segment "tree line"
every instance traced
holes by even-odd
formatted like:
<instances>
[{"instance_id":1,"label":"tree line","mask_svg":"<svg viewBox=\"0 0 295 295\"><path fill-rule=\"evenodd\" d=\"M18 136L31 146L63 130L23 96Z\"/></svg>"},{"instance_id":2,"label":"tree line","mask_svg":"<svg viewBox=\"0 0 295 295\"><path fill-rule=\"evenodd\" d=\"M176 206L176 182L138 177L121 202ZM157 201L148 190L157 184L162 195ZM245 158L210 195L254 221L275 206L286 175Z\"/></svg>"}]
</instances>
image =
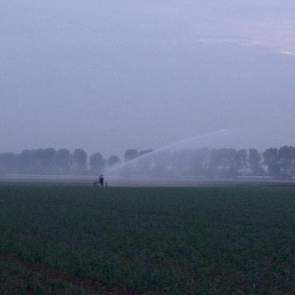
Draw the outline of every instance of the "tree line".
<instances>
[{"instance_id":1,"label":"tree line","mask_svg":"<svg viewBox=\"0 0 295 295\"><path fill-rule=\"evenodd\" d=\"M14 174L12 173L21 174L69 174L96 174L101 173L107 169L118 165L123 161L128 161L140 156L149 151L139 151L135 149L130 149L125 152L123 159L116 155L112 155L109 157L104 157L99 151L90 155L83 149L80 148L76 149L72 152L69 150L64 148L62 149L46 148L44 149L28 149L24 150L20 153L14 153L10 152L6 153L0 153L0 174Z\"/></svg>"},{"instance_id":2,"label":"tree line","mask_svg":"<svg viewBox=\"0 0 295 295\"><path fill-rule=\"evenodd\" d=\"M151 153L153 150L147 150L139 151L135 149L128 149L124 154L122 159L116 155L105 157L99 152L88 155L86 151L82 149L76 149L72 152L67 149L61 149L57 150L53 148L25 150L20 153L0 153L0 174L10 174L14 173L21 174L93 174L103 173L107 169L143 156L150 153L151 156L142 158L143 160L132 166L124 170L129 175L141 173L142 174L156 176L197 176L220 177L251 176L270 176L276 178L289 178L295 176L295 147L289 146L284 146L279 148L269 148L262 152L256 149L243 149L223 148L210 150L206 148L170 151L164 151L160 153Z\"/></svg>"},{"instance_id":3,"label":"tree line","mask_svg":"<svg viewBox=\"0 0 295 295\"><path fill-rule=\"evenodd\" d=\"M121 172L121 176L126 176L131 175L135 177L139 176L154 177L196 177L219 178L229 178L241 176L249 176L264 177L269 176L275 178L288 178L295 177L295 147L289 146L284 146L280 148L269 148L261 152L255 148L249 149L241 149L225 148L213 149L203 148L195 149L169 150L152 153L150 157L145 157L135 165L128 165Z\"/></svg>"}]
</instances>

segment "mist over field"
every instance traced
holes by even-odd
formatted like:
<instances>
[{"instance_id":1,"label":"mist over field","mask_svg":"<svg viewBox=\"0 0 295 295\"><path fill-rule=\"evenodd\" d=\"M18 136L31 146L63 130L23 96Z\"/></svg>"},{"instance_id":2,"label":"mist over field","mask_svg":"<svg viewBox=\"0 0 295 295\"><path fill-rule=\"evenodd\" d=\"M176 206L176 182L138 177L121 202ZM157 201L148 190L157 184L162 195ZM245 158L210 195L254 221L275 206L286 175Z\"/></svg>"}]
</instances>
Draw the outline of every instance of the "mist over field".
<instances>
[{"instance_id":1,"label":"mist over field","mask_svg":"<svg viewBox=\"0 0 295 295\"><path fill-rule=\"evenodd\" d=\"M287 144L295 144L294 127L295 119L291 110L295 107L293 78L295 74L294 1L249 1L240 3L236 1L141 1L99 1L90 0L85 2L64 0L42 2L35 0L18 1L14 0L5 0L0 2L0 104L0 152L19 152L23 149L54 147L74 149L81 146L90 152L100 151L108 156L114 153L121 154L128 148L157 148L190 137L222 129L243 128L253 131L247 147L265 148Z\"/></svg>"}]
</instances>

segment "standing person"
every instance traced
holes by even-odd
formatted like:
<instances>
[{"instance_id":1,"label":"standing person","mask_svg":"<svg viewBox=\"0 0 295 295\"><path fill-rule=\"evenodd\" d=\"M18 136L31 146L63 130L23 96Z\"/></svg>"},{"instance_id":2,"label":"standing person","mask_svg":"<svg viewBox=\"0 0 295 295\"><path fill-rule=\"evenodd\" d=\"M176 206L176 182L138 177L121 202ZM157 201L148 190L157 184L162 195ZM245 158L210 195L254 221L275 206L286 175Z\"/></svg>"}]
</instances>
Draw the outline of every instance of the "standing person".
<instances>
[{"instance_id":1,"label":"standing person","mask_svg":"<svg viewBox=\"0 0 295 295\"><path fill-rule=\"evenodd\" d=\"M104 181L105 183L104 179L104 175L101 174L99 177L99 183L101 187L104 187Z\"/></svg>"}]
</instances>

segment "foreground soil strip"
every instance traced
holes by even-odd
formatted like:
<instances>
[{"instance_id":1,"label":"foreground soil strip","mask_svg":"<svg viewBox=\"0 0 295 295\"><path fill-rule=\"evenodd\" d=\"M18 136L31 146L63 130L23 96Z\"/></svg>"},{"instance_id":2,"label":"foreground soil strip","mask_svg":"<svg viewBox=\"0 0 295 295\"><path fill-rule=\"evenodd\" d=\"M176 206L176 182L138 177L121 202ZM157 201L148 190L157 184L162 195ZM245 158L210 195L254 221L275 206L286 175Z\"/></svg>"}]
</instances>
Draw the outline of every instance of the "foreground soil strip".
<instances>
[{"instance_id":1,"label":"foreground soil strip","mask_svg":"<svg viewBox=\"0 0 295 295\"><path fill-rule=\"evenodd\" d=\"M14 255L0 255L0 261L4 261L11 262L17 264L22 268L30 272L40 274L46 276L47 278L71 284L74 286L79 287L91 292L99 292L100 294L111 295L140 295L140 293L130 290L123 288L113 287L115 288L108 288L98 281L93 279L86 279L75 276L68 273L56 270L51 269L51 268L44 264L38 263L34 263L26 262Z\"/></svg>"}]
</instances>

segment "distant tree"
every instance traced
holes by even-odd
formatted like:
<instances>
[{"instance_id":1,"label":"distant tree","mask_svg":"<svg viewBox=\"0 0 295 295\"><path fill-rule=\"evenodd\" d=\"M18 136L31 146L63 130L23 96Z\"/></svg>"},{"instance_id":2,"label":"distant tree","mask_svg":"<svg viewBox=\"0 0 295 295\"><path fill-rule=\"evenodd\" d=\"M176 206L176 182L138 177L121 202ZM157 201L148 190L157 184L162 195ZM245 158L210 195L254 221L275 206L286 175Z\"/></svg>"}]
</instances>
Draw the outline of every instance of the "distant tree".
<instances>
[{"instance_id":1,"label":"distant tree","mask_svg":"<svg viewBox=\"0 0 295 295\"><path fill-rule=\"evenodd\" d=\"M41 148L39 149L32 150L32 173L37 174L42 174L43 172L43 167L42 163L43 159L43 151Z\"/></svg>"},{"instance_id":2,"label":"distant tree","mask_svg":"<svg viewBox=\"0 0 295 295\"><path fill-rule=\"evenodd\" d=\"M61 149L57 151L55 157L55 165L57 172L62 173L68 173L70 169L71 159L71 155L69 150L67 149Z\"/></svg>"},{"instance_id":3,"label":"distant tree","mask_svg":"<svg viewBox=\"0 0 295 295\"><path fill-rule=\"evenodd\" d=\"M1 153L0 156L0 174L6 174L14 172L16 172L17 166L17 155L16 155L13 153Z\"/></svg>"},{"instance_id":4,"label":"distant tree","mask_svg":"<svg viewBox=\"0 0 295 295\"><path fill-rule=\"evenodd\" d=\"M106 162L102 154L98 152L92 155L91 154L90 161L90 168L92 172L98 173L102 172L105 167L106 163Z\"/></svg>"},{"instance_id":5,"label":"distant tree","mask_svg":"<svg viewBox=\"0 0 295 295\"><path fill-rule=\"evenodd\" d=\"M120 158L118 156L114 155L113 155L111 156L110 156L107 162L108 166L111 167L112 167L119 164L120 162Z\"/></svg>"},{"instance_id":6,"label":"distant tree","mask_svg":"<svg viewBox=\"0 0 295 295\"><path fill-rule=\"evenodd\" d=\"M125 161L129 161L134 159L138 157L139 153L136 149L128 149L125 153L124 157Z\"/></svg>"},{"instance_id":7,"label":"distant tree","mask_svg":"<svg viewBox=\"0 0 295 295\"><path fill-rule=\"evenodd\" d=\"M243 153L242 151L239 155L237 150L232 148L227 148L229 149L225 149L225 166L224 164L225 170L225 176L227 176L234 177L239 175L239 171L242 167L243 163Z\"/></svg>"},{"instance_id":8,"label":"distant tree","mask_svg":"<svg viewBox=\"0 0 295 295\"><path fill-rule=\"evenodd\" d=\"M242 170L247 168L247 156L248 158L247 150L245 149L241 149L236 152L236 157L235 164L236 168L235 168L239 173Z\"/></svg>"},{"instance_id":9,"label":"distant tree","mask_svg":"<svg viewBox=\"0 0 295 295\"><path fill-rule=\"evenodd\" d=\"M208 148L199 148L201 149L197 149L191 152L190 164L187 164L191 166L191 174L194 176L205 176L208 172L208 165L210 153Z\"/></svg>"},{"instance_id":10,"label":"distant tree","mask_svg":"<svg viewBox=\"0 0 295 295\"><path fill-rule=\"evenodd\" d=\"M87 153L82 149L77 149L73 152L72 159L72 166L74 170L74 171L79 172L85 172L87 167Z\"/></svg>"},{"instance_id":11,"label":"distant tree","mask_svg":"<svg viewBox=\"0 0 295 295\"><path fill-rule=\"evenodd\" d=\"M41 174L45 174L51 172L54 165L55 151L52 147L47 149L43 149L25 150L20 154L19 159L19 165L22 172L26 173Z\"/></svg>"},{"instance_id":12,"label":"distant tree","mask_svg":"<svg viewBox=\"0 0 295 295\"><path fill-rule=\"evenodd\" d=\"M263 154L264 164L266 165L269 175L275 177L279 177L281 176L280 169L278 153L278 149L274 148L270 148L266 150L265 150Z\"/></svg>"},{"instance_id":13,"label":"distant tree","mask_svg":"<svg viewBox=\"0 0 295 295\"><path fill-rule=\"evenodd\" d=\"M209 173L211 176L228 177L238 176L238 171L237 152L235 149L227 148L222 148L220 149L216 149L212 150L210 154L209 167Z\"/></svg>"},{"instance_id":14,"label":"distant tree","mask_svg":"<svg viewBox=\"0 0 295 295\"><path fill-rule=\"evenodd\" d=\"M51 173L54 171L55 165L55 160L56 150L53 148L48 148L40 150L39 159L38 158L40 165L40 172L44 174Z\"/></svg>"},{"instance_id":15,"label":"distant tree","mask_svg":"<svg viewBox=\"0 0 295 295\"><path fill-rule=\"evenodd\" d=\"M30 150L23 150L18 157L18 162L19 172L24 173L32 173L34 169L34 151Z\"/></svg>"},{"instance_id":16,"label":"distant tree","mask_svg":"<svg viewBox=\"0 0 295 295\"><path fill-rule=\"evenodd\" d=\"M220 153L218 149L212 149L210 152L209 156L209 160L208 171L209 176L217 176L218 174L219 168L221 164L220 161Z\"/></svg>"},{"instance_id":17,"label":"distant tree","mask_svg":"<svg viewBox=\"0 0 295 295\"><path fill-rule=\"evenodd\" d=\"M280 172L282 177L287 177L287 178L292 176L294 171L293 171L295 159L295 148L290 146L282 146L278 151L278 164L280 168Z\"/></svg>"},{"instance_id":18,"label":"distant tree","mask_svg":"<svg viewBox=\"0 0 295 295\"><path fill-rule=\"evenodd\" d=\"M261 175L263 170L262 171L261 160L261 155L257 149L250 149L249 152L249 166L253 175L258 176L256 175Z\"/></svg>"}]
</instances>

